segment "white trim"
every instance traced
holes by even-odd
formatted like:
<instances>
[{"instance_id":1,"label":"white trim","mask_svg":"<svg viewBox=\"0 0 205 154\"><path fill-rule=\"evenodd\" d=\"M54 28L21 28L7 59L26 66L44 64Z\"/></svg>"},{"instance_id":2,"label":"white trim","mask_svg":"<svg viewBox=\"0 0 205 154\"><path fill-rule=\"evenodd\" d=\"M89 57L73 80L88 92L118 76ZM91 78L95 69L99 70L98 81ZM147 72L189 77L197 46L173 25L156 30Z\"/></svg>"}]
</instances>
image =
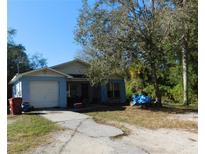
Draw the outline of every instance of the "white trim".
<instances>
[{"instance_id":1,"label":"white trim","mask_svg":"<svg viewBox=\"0 0 205 154\"><path fill-rule=\"evenodd\" d=\"M62 72L56 70L48 67L44 67L44 68L34 70L19 74L17 74L13 77L9 83L10 84L14 83L16 81L20 78L26 75L36 72L46 70L46 69L56 73L64 76L68 78L73 78L73 77Z\"/></svg>"},{"instance_id":2,"label":"white trim","mask_svg":"<svg viewBox=\"0 0 205 154\"><path fill-rule=\"evenodd\" d=\"M71 78L73 77L62 72L60 72L51 68L47 67L45 67L40 69L34 70L27 72L21 74L22 76L30 74L35 72L42 71L47 69L54 72L65 76L69 78Z\"/></svg>"}]
</instances>

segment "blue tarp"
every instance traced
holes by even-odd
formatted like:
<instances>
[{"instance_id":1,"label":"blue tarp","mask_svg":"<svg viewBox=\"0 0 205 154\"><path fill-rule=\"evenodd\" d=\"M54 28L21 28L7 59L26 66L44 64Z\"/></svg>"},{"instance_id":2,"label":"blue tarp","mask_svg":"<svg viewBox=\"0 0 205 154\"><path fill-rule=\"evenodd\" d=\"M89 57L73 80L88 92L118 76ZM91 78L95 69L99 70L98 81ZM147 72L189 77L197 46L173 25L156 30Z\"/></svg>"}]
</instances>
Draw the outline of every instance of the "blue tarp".
<instances>
[{"instance_id":1,"label":"blue tarp","mask_svg":"<svg viewBox=\"0 0 205 154\"><path fill-rule=\"evenodd\" d=\"M151 103L152 99L150 96L140 95L134 95L136 94L132 95L132 104L135 105L142 105L146 104Z\"/></svg>"}]
</instances>

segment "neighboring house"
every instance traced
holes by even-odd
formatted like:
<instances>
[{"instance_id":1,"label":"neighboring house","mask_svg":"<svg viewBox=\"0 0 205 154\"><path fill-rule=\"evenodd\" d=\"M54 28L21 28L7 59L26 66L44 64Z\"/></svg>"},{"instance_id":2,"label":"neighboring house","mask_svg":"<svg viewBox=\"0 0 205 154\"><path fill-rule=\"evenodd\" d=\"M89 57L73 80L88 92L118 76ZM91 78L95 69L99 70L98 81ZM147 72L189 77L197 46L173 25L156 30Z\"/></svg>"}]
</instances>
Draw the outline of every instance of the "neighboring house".
<instances>
[{"instance_id":1,"label":"neighboring house","mask_svg":"<svg viewBox=\"0 0 205 154\"><path fill-rule=\"evenodd\" d=\"M85 75L88 68L89 68L89 64L86 63L80 60L76 59L76 60L71 61L51 67L48 67L40 69L34 70L16 75L10 82L13 86L13 97L22 97L23 102L30 102L31 105L36 108L57 107L66 107L78 101L81 101L85 103L124 103L126 99L125 96L125 86L124 79L117 77L112 78L107 85L91 86L88 80Z\"/></svg>"}]
</instances>

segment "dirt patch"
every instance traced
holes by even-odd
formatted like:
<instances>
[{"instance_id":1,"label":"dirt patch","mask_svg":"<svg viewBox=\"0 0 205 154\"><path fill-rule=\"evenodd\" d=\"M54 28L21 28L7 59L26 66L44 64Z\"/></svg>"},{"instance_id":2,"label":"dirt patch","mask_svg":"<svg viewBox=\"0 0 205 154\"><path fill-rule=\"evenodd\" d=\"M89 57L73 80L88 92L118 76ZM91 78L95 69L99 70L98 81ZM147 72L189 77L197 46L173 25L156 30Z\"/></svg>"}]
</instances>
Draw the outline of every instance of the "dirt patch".
<instances>
[{"instance_id":1,"label":"dirt patch","mask_svg":"<svg viewBox=\"0 0 205 154\"><path fill-rule=\"evenodd\" d=\"M114 138L117 137L128 136L130 134L131 130L124 126L123 123L121 125L119 122L113 121L107 121L102 119L94 118L93 118L97 124L98 123L108 125L118 128L122 130L123 134L120 134L116 136L114 136Z\"/></svg>"},{"instance_id":2,"label":"dirt patch","mask_svg":"<svg viewBox=\"0 0 205 154\"><path fill-rule=\"evenodd\" d=\"M197 153L198 149L197 147L198 141L198 137L197 132L194 128L193 131L184 129L171 129L167 128L153 129L149 129L126 123L122 122L97 120L97 123L98 122L111 125L116 127L125 129L125 134L117 136L112 137L111 139L116 142L132 143L133 144L147 153L156 154L166 154L181 153L192 154ZM188 115L181 114L188 118L192 114L186 114ZM179 120L183 120L178 118L177 118ZM186 118L185 121L187 120Z\"/></svg>"},{"instance_id":3,"label":"dirt patch","mask_svg":"<svg viewBox=\"0 0 205 154\"><path fill-rule=\"evenodd\" d=\"M8 125L16 122L16 119L8 119L7 122Z\"/></svg>"},{"instance_id":4,"label":"dirt patch","mask_svg":"<svg viewBox=\"0 0 205 154\"><path fill-rule=\"evenodd\" d=\"M7 115L7 124L11 124L16 122L18 118L18 115L13 115L9 114L11 115Z\"/></svg>"},{"instance_id":5,"label":"dirt patch","mask_svg":"<svg viewBox=\"0 0 205 154\"><path fill-rule=\"evenodd\" d=\"M185 121L189 121L198 122L198 113L192 112L188 113L180 114L173 114L169 116L171 119L176 119Z\"/></svg>"},{"instance_id":6,"label":"dirt patch","mask_svg":"<svg viewBox=\"0 0 205 154\"><path fill-rule=\"evenodd\" d=\"M197 153L198 149L197 144L198 146L198 137L197 133L193 133L188 131L186 131L179 129L159 129L153 130L140 127L133 126L125 123L125 127L129 128L131 130L131 134L128 136L122 138L122 140L131 142L136 145L148 151L152 154L167 154L180 153L193 154Z\"/></svg>"}]
</instances>

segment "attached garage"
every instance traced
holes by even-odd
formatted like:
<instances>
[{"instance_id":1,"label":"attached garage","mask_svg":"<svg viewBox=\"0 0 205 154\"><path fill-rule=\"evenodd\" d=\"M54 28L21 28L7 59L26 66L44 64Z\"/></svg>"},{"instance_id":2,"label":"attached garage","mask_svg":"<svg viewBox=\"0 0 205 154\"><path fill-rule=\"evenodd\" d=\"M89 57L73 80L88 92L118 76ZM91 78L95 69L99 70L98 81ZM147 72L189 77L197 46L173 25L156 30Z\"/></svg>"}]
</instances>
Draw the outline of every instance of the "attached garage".
<instances>
[{"instance_id":1,"label":"attached garage","mask_svg":"<svg viewBox=\"0 0 205 154\"><path fill-rule=\"evenodd\" d=\"M41 68L43 69L35 70L31 71L20 74L17 74L14 78L11 83L13 83L13 97L22 97L23 102L29 102L32 107L37 108L41 108L62 107L67 107L67 100L66 85L66 81L72 77L68 75L57 71L50 68Z\"/></svg>"},{"instance_id":2,"label":"attached garage","mask_svg":"<svg viewBox=\"0 0 205 154\"><path fill-rule=\"evenodd\" d=\"M58 81L30 81L29 84L29 92L31 105L35 107L36 108L53 107L58 107L59 97L59 85Z\"/></svg>"}]
</instances>

